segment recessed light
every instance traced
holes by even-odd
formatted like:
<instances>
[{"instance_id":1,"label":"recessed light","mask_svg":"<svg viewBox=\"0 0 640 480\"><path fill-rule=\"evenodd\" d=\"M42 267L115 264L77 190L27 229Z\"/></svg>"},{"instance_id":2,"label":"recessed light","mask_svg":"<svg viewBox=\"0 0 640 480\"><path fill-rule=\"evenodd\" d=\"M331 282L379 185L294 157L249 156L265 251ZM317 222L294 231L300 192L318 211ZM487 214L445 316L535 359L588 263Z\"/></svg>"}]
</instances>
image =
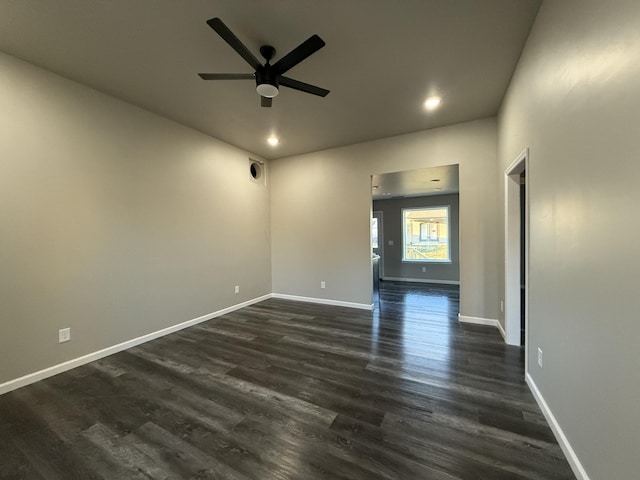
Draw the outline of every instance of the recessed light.
<instances>
[{"instance_id":1,"label":"recessed light","mask_svg":"<svg viewBox=\"0 0 640 480\"><path fill-rule=\"evenodd\" d=\"M390 193L386 192L381 195L385 196L389 196L392 194Z\"/></svg>"},{"instance_id":2,"label":"recessed light","mask_svg":"<svg viewBox=\"0 0 640 480\"><path fill-rule=\"evenodd\" d=\"M278 138L274 136L270 136L267 140L268 144L272 146L276 146L279 144L279 140Z\"/></svg>"},{"instance_id":3,"label":"recessed light","mask_svg":"<svg viewBox=\"0 0 640 480\"><path fill-rule=\"evenodd\" d=\"M435 191L440 191L443 189L439 187L436 187L432 189Z\"/></svg>"},{"instance_id":4,"label":"recessed light","mask_svg":"<svg viewBox=\"0 0 640 480\"><path fill-rule=\"evenodd\" d=\"M441 102L441 98L436 96L432 96L432 97L427 98L425 102L424 103L424 107L429 110L433 110L437 108L440 104Z\"/></svg>"},{"instance_id":5,"label":"recessed light","mask_svg":"<svg viewBox=\"0 0 640 480\"><path fill-rule=\"evenodd\" d=\"M440 179L436 178L434 179L432 179L431 182L435 183L440 182Z\"/></svg>"},{"instance_id":6,"label":"recessed light","mask_svg":"<svg viewBox=\"0 0 640 480\"><path fill-rule=\"evenodd\" d=\"M375 189L379 189L379 186L377 185L373 185L372 188Z\"/></svg>"}]
</instances>

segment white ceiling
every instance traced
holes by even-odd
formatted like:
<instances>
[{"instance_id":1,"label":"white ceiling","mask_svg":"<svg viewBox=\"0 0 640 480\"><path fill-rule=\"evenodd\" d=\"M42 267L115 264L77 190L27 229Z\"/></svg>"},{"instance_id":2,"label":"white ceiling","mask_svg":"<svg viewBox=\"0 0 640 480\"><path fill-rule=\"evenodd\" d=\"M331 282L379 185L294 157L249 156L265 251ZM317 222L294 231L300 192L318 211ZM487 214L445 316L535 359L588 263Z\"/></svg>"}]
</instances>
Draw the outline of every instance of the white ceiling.
<instances>
[{"instance_id":1,"label":"white ceiling","mask_svg":"<svg viewBox=\"0 0 640 480\"><path fill-rule=\"evenodd\" d=\"M498 109L541 0L134 0L0 0L0 50L159 114L267 158L277 158L380 138L495 115ZM249 66L205 22L213 17L220 17L259 59L258 46L269 43L277 49L274 62L314 33L323 38L326 46L287 73L290 77L332 90L326 99L282 87L271 109L261 107L252 81L202 81L197 72L252 72ZM440 110L430 113L421 108L425 97L436 93L444 99ZM277 148L268 146L265 139L274 132L282 140Z\"/></svg>"},{"instance_id":2,"label":"white ceiling","mask_svg":"<svg viewBox=\"0 0 640 480\"><path fill-rule=\"evenodd\" d=\"M374 175L372 177L372 200L381 200L404 197L426 196L459 193L459 169L457 164L449 165Z\"/></svg>"}]
</instances>

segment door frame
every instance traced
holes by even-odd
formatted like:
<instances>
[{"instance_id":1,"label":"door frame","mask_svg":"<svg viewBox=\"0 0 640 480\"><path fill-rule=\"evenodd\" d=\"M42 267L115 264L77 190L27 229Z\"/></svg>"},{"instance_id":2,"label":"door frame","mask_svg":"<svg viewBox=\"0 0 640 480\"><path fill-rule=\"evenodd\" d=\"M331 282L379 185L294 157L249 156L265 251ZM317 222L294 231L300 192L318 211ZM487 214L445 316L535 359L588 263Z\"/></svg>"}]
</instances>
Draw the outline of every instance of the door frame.
<instances>
[{"instance_id":1,"label":"door frame","mask_svg":"<svg viewBox=\"0 0 640 480\"><path fill-rule=\"evenodd\" d=\"M520 222L525 221L524 258L525 270L524 274L525 282L525 345L528 345L529 290L529 185L525 189L525 208L524 219L521 219L520 206L520 176L523 171L528 175L529 171L529 151L527 147L512 163L505 171L504 177L505 185L505 280L504 284L505 294L504 316L505 320L505 340L507 344L521 346L521 287L520 283L521 275L521 237ZM527 371L527 355L525 355L525 371Z\"/></svg>"}]
</instances>

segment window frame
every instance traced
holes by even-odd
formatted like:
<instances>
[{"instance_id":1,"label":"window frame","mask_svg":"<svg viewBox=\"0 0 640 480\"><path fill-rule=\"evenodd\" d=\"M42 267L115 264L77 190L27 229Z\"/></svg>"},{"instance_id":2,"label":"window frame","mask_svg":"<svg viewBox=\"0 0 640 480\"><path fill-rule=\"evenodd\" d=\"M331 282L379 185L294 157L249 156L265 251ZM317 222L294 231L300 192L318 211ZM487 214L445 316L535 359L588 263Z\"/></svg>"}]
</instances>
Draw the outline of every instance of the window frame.
<instances>
[{"instance_id":1,"label":"window frame","mask_svg":"<svg viewBox=\"0 0 640 480\"><path fill-rule=\"evenodd\" d=\"M428 263L448 264L452 263L451 252L451 227L450 223L451 213L451 205L433 205L435 206L413 207L401 208L402 234L402 262L415 264L416 263ZM406 213L413 211L424 211L427 210L446 210L447 246L447 259L416 259L406 258L407 246L407 234ZM420 228L420 236L422 239L422 225Z\"/></svg>"}]
</instances>

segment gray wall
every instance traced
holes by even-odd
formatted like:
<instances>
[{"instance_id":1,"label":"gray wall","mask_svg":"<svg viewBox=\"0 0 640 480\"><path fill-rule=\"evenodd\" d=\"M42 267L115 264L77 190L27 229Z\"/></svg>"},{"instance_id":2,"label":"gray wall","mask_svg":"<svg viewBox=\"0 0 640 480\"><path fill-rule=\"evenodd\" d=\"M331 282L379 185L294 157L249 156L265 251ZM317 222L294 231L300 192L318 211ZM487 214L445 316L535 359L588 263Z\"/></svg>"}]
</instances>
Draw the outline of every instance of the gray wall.
<instances>
[{"instance_id":1,"label":"gray wall","mask_svg":"<svg viewBox=\"0 0 640 480\"><path fill-rule=\"evenodd\" d=\"M640 202L640 189L636 186L640 175L640 3L636 0L546 0L541 9L499 115L499 153L501 173L525 147L530 147L530 166L526 176L530 196L530 266L529 345L527 351L530 373L591 479L598 480L638 478L640 443L640 366L637 273L640 269L636 207ZM544 368L538 368L535 357L538 346L544 350Z\"/></svg>"},{"instance_id":2,"label":"gray wall","mask_svg":"<svg viewBox=\"0 0 640 480\"><path fill-rule=\"evenodd\" d=\"M384 277L393 278L455 282L459 281L459 195L438 195L373 201L373 211L383 211L384 265ZM402 244L403 240L402 221L402 208L409 208L432 207L430 206L449 206L450 253L451 263L407 262L402 262ZM389 239L393 241L392 247L388 243ZM426 267L426 272L422 272L422 267Z\"/></svg>"},{"instance_id":3,"label":"gray wall","mask_svg":"<svg viewBox=\"0 0 640 480\"><path fill-rule=\"evenodd\" d=\"M0 53L0 383L271 292L269 189L249 181L248 153ZM61 327L72 327L72 342L58 345L57 332ZM241 285L241 294L234 295L234 285Z\"/></svg>"},{"instance_id":4,"label":"gray wall","mask_svg":"<svg viewBox=\"0 0 640 480\"><path fill-rule=\"evenodd\" d=\"M371 203L371 175L441 165L459 164L461 314L492 319L498 318L499 305L498 292L499 239L502 234L499 222L499 189L498 185L496 123L494 119L486 119L437 129L277 160L271 163L272 197L272 264L274 292L367 304L372 304L370 227ZM327 281L325 290L319 288L321 280Z\"/></svg>"}]
</instances>

